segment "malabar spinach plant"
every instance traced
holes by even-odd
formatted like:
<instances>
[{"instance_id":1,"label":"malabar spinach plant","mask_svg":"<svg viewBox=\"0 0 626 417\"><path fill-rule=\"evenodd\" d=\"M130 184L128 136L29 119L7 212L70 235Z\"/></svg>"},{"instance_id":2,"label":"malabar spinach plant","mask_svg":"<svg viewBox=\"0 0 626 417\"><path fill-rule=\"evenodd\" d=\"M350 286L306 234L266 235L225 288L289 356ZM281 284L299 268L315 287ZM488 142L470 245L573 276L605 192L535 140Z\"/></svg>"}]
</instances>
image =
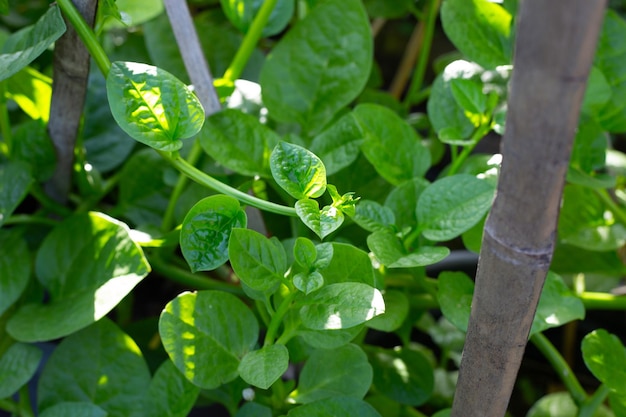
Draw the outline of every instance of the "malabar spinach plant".
<instances>
[{"instance_id":1,"label":"malabar spinach plant","mask_svg":"<svg viewBox=\"0 0 626 417\"><path fill-rule=\"evenodd\" d=\"M98 0L94 25L87 24L70 0L16 2L1 0L0 122L0 409L18 416L186 416L194 409L218 403L227 416L352 417L448 416L475 284L449 260L480 251L483 222L493 200L501 157L497 150L479 151L484 138L496 138L504 131L508 82L511 72L517 1L493 3L482 0L296 0L167 1L149 0ZM626 240L626 156L620 150L620 134L626 131L626 47L626 23L618 8L607 13L586 94L563 199L555 256L529 336L564 385L556 394L533 387L525 391L527 417L547 416L556 407L565 416L626 416L626 348L617 336L600 327L585 335L573 361L555 349L553 327L572 329L591 310L626 310L626 299L612 293L624 273L623 250ZM52 60L65 58L60 38L71 30L88 50L93 62L69 174L70 192L61 199L46 191L58 168L50 117L57 76L50 68ZM381 25L417 20L389 94L378 54ZM213 76L210 85L202 84L202 72L189 64L188 51L202 51ZM597 381L583 387L572 367L581 359ZM185 28L171 15L190 6L193 24ZM445 38L457 48L449 54L435 48ZM520 387L534 383L521 373ZM171 298L151 300L150 292ZM184 28L193 34L184 44Z\"/></svg>"}]
</instances>

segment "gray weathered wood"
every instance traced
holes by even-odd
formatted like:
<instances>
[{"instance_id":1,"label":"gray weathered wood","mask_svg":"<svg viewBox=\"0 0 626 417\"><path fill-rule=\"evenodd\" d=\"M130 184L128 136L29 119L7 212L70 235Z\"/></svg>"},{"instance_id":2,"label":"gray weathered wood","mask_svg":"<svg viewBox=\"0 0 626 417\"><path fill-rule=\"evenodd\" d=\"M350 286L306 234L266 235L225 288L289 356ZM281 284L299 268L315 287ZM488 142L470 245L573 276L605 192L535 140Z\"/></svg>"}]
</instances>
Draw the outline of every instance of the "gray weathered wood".
<instances>
[{"instance_id":1,"label":"gray weathered wood","mask_svg":"<svg viewBox=\"0 0 626 417\"><path fill-rule=\"evenodd\" d=\"M485 227L470 320L452 412L452 417L504 417L525 348L537 304L553 252L560 202L581 104L605 9L605 0L524 0L520 5L514 63L503 148L503 163L495 201Z\"/></svg>"},{"instance_id":2,"label":"gray weathered wood","mask_svg":"<svg viewBox=\"0 0 626 417\"><path fill-rule=\"evenodd\" d=\"M213 85L213 79L199 41L195 27L185 0L164 0L164 4L186 68L197 95L205 110L207 116L208 116L220 110L220 104L218 96Z\"/></svg>"},{"instance_id":3,"label":"gray weathered wood","mask_svg":"<svg viewBox=\"0 0 626 417\"><path fill-rule=\"evenodd\" d=\"M74 150L84 103L89 69L90 55L71 24L67 22L67 31L55 44L53 67L53 81L48 132L54 145L57 156L57 164L56 169L52 177L44 187L47 194L59 202L66 202L71 183ZM74 5L89 25L93 27L97 5L97 0L73 0Z\"/></svg>"}]
</instances>

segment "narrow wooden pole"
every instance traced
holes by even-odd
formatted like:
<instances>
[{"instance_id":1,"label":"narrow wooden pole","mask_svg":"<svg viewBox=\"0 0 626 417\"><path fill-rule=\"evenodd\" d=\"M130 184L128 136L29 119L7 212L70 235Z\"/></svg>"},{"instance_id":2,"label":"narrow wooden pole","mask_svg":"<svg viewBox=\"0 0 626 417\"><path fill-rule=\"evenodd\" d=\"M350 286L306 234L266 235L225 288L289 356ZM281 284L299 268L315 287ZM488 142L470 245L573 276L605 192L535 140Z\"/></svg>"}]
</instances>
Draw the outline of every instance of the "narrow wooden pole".
<instances>
[{"instance_id":1,"label":"narrow wooden pole","mask_svg":"<svg viewBox=\"0 0 626 417\"><path fill-rule=\"evenodd\" d=\"M57 165L53 176L44 187L47 194L63 204L66 200L70 189L74 156L74 150L84 104L86 90L90 64L90 55L71 24L67 24L67 31L55 44L53 67L53 86L48 127L49 134L54 145L57 156ZM98 0L73 0L74 5L89 25L93 27Z\"/></svg>"},{"instance_id":2,"label":"narrow wooden pole","mask_svg":"<svg viewBox=\"0 0 626 417\"><path fill-rule=\"evenodd\" d=\"M495 201L485 227L470 320L451 417L501 417L505 414L524 351L540 294L552 257L561 197L583 96L604 14L605 0L526 0L520 3L513 72L503 148L503 163Z\"/></svg>"},{"instance_id":3,"label":"narrow wooden pole","mask_svg":"<svg viewBox=\"0 0 626 417\"><path fill-rule=\"evenodd\" d=\"M213 80L206 60L189 10L186 1L182 0L164 0L164 5L186 68L197 95L205 110L207 117L212 114L220 110L220 103L217 94L213 85Z\"/></svg>"}]
</instances>

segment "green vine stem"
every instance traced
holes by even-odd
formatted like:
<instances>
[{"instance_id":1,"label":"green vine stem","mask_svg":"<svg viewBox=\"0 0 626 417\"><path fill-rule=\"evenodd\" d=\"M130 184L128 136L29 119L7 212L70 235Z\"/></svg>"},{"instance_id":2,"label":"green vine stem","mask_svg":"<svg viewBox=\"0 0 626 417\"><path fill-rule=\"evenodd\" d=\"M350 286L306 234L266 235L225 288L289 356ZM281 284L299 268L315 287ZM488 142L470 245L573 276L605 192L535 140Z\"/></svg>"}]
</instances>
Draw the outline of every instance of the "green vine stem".
<instances>
[{"instance_id":1,"label":"green vine stem","mask_svg":"<svg viewBox=\"0 0 626 417\"><path fill-rule=\"evenodd\" d=\"M264 346L271 345L274 341L279 327L282 322L285 315L289 310L291 306L294 299L299 292L294 290L288 295L284 298L280 305L275 314L272 318L265 337L264 342Z\"/></svg>"},{"instance_id":2,"label":"green vine stem","mask_svg":"<svg viewBox=\"0 0 626 417\"><path fill-rule=\"evenodd\" d=\"M422 88L424 78L430 55L430 52L433 40L434 32L436 25L436 20L439 9L440 0L430 0L427 6L427 19L425 23L422 47L420 55L410 86L403 103L405 108L409 108L414 102L415 98Z\"/></svg>"},{"instance_id":3,"label":"green vine stem","mask_svg":"<svg viewBox=\"0 0 626 417\"><path fill-rule=\"evenodd\" d=\"M468 145L466 145L456 158L454 158L446 175L451 176L457 173L462 164L467 158L478 144L483 137L488 133L491 128L491 123L486 123L478 128L474 133L470 139L471 143Z\"/></svg>"},{"instance_id":4,"label":"green vine stem","mask_svg":"<svg viewBox=\"0 0 626 417\"><path fill-rule=\"evenodd\" d=\"M278 0L265 0L262 5L249 28L233 60L228 68L225 72L223 78L232 82L239 78L245 67L259 40L262 36L263 31Z\"/></svg>"},{"instance_id":5,"label":"green vine stem","mask_svg":"<svg viewBox=\"0 0 626 417\"><path fill-rule=\"evenodd\" d=\"M244 295L243 290L238 286L215 280L205 276L201 276L184 270L173 265L164 260L158 253L154 252L147 256L154 271L167 278L190 288L201 290L219 290L232 293L239 296Z\"/></svg>"},{"instance_id":6,"label":"green vine stem","mask_svg":"<svg viewBox=\"0 0 626 417\"><path fill-rule=\"evenodd\" d=\"M530 338L531 342L535 345L548 361L559 376L577 405L579 406L587 401L587 395L580 383L563 357L546 336L540 333L536 333Z\"/></svg>"},{"instance_id":7,"label":"green vine stem","mask_svg":"<svg viewBox=\"0 0 626 417\"><path fill-rule=\"evenodd\" d=\"M578 295L585 307L585 309L600 310L626 310L626 296L612 295L614 294L599 292L583 292Z\"/></svg>"},{"instance_id":8,"label":"green vine stem","mask_svg":"<svg viewBox=\"0 0 626 417\"><path fill-rule=\"evenodd\" d=\"M72 25L83 42L99 68L105 77L108 75L111 66L111 62L98 41L93 31L74 6L70 0L57 0L57 3L65 16Z\"/></svg>"},{"instance_id":9,"label":"green vine stem","mask_svg":"<svg viewBox=\"0 0 626 417\"><path fill-rule=\"evenodd\" d=\"M193 166L179 156L172 156L168 153L159 151L159 153L181 172L188 176L193 180L198 183L219 192L235 198L241 202L266 211L288 216L297 216L296 210L292 207L288 207L261 199L238 190L217 180Z\"/></svg>"},{"instance_id":10,"label":"green vine stem","mask_svg":"<svg viewBox=\"0 0 626 417\"><path fill-rule=\"evenodd\" d=\"M610 392L610 390L607 386L603 384L597 389L593 395L589 397L587 401L580 405L578 417L593 417L606 398Z\"/></svg>"}]
</instances>

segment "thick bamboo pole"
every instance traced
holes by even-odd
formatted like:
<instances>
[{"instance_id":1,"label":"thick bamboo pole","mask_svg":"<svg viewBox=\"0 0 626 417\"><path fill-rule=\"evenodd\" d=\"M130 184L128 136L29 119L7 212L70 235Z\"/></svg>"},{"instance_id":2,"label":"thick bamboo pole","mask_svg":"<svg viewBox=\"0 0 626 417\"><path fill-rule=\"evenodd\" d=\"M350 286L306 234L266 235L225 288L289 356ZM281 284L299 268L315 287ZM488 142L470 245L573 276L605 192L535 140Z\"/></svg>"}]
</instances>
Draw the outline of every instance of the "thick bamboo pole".
<instances>
[{"instance_id":1,"label":"thick bamboo pole","mask_svg":"<svg viewBox=\"0 0 626 417\"><path fill-rule=\"evenodd\" d=\"M524 0L520 7L506 129L503 141L503 162L495 201L485 227L471 314L452 413L452 417L504 417L522 358L540 294L552 257L561 197L581 104L605 9L605 0Z\"/></svg>"}]
</instances>

